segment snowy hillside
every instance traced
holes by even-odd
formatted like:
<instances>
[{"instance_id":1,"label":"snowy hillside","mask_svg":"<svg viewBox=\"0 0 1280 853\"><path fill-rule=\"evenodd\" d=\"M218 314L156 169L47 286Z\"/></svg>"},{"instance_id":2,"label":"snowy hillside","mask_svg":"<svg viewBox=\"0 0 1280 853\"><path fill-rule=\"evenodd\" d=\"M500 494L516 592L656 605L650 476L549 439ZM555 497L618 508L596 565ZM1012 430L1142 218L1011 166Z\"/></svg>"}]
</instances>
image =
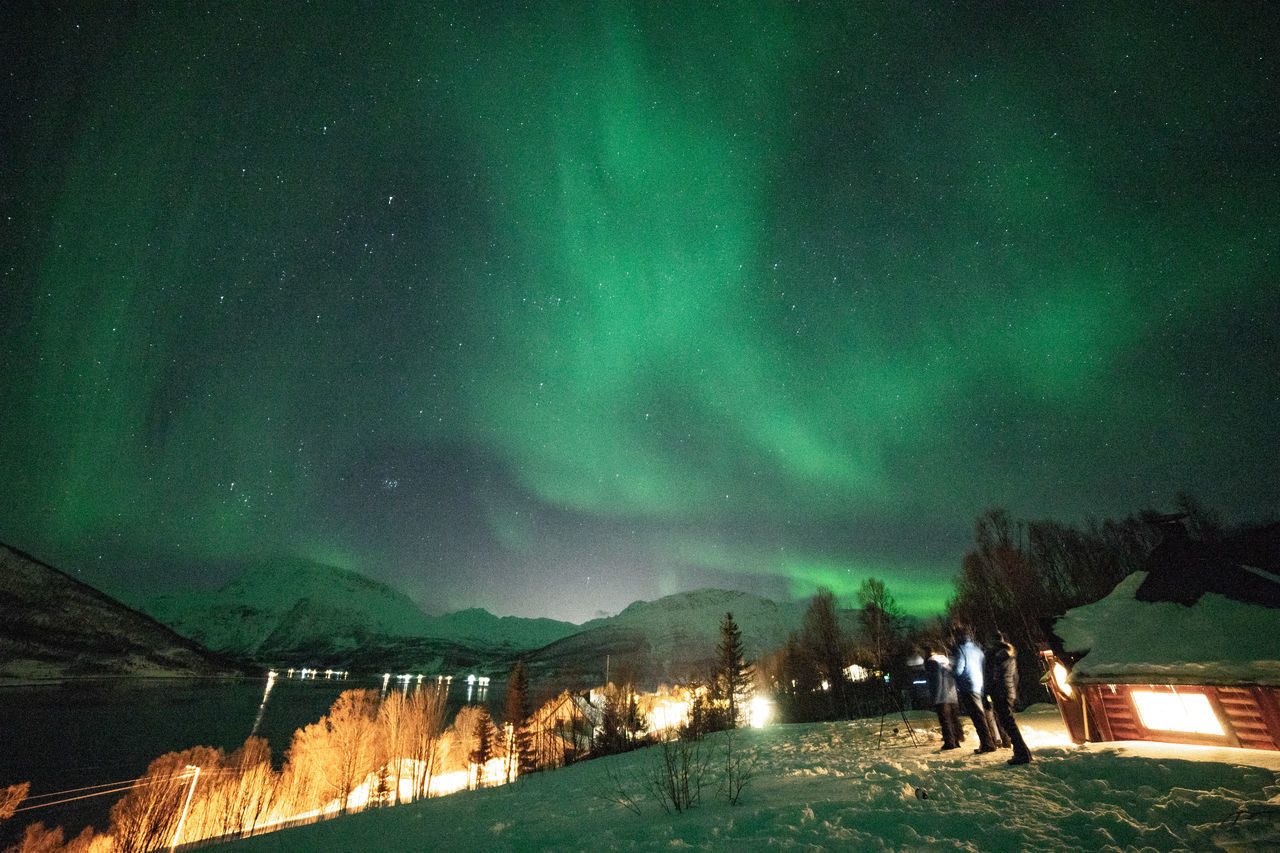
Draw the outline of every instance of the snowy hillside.
<instances>
[{"instance_id":1,"label":"snowy hillside","mask_svg":"<svg viewBox=\"0 0 1280 853\"><path fill-rule=\"evenodd\" d=\"M719 624L726 612L731 612L743 635L743 645L749 658L780 646L791 632L799 629L808 601L780 603L744 592L702 588L696 591L669 595L652 602L634 602L615 617L594 620L583 625L583 631L603 626L640 629L665 644L654 649L660 652L672 647L691 644L713 648L719 641Z\"/></svg>"},{"instance_id":2,"label":"snowy hillside","mask_svg":"<svg viewBox=\"0 0 1280 853\"><path fill-rule=\"evenodd\" d=\"M429 617L427 636L450 640L461 643L512 650L536 649L578 632L582 629L576 624L545 618L499 617L479 608L471 608L435 617Z\"/></svg>"},{"instance_id":3,"label":"snowy hillside","mask_svg":"<svg viewBox=\"0 0 1280 853\"><path fill-rule=\"evenodd\" d=\"M213 655L150 618L22 552L0 545L0 679L39 680L69 677L136 676L200 676L237 674L233 664Z\"/></svg>"},{"instance_id":4,"label":"snowy hillside","mask_svg":"<svg viewBox=\"0 0 1280 853\"><path fill-rule=\"evenodd\" d=\"M661 746L520 779L515 784L358 814L252 838L227 847L252 853L325 850L396 851L415 849L462 851L599 851L696 850L917 851L1275 850L1280 844L1280 753L1142 744L1070 745L1055 708L1037 705L1017 717L1036 759L1025 767L1006 767L1004 754L941 753L932 714L911 717L920 745L912 745L900 718L832 723L778 726L734 733L734 749L747 760L752 775L735 806L716 793L726 748L723 732L703 742L714 761L703 778L702 803L688 812L667 814L646 788L658 772Z\"/></svg>"},{"instance_id":5,"label":"snowy hillside","mask_svg":"<svg viewBox=\"0 0 1280 853\"><path fill-rule=\"evenodd\" d=\"M800 630L809 600L781 603L745 592L703 588L696 591L669 595L652 602L634 602L615 617L589 622L582 626L584 631L604 623L626 628L639 628L658 639L661 644L654 649L660 651L688 644L713 647L720 641L719 624L725 613L731 613L742 632L744 649L749 659L782 646L791 633ZM846 632L854 636L858 630L858 610L840 610Z\"/></svg>"},{"instance_id":6,"label":"snowy hillside","mask_svg":"<svg viewBox=\"0 0 1280 853\"><path fill-rule=\"evenodd\" d=\"M719 624L726 612L731 612L742 633L744 650L749 660L780 647L791 633L800 629L808 601L780 603L744 592L707 589L670 595L652 602L634 602L618 615L586 622L578 633L532 653L527 659L532 677L554 672L575 671L592 683L604 683L608 669L608 680L633 679L637 685L652 688L659 684L685 681L689 676L703 674L720 639ZM842 611L847 631L856 632L856 611Z\"/></svg>"}]
</instances>

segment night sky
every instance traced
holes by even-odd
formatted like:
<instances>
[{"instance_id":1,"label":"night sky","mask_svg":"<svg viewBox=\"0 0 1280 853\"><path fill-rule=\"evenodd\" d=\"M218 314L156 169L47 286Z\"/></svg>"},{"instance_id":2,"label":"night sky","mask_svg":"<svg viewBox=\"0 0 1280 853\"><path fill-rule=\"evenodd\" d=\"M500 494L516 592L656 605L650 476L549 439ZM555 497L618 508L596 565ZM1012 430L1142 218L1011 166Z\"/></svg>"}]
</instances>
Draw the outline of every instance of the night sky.
<instances>
[{"instance_id":1,"label":"night sky","mask_svg":"<svg viewBox=\"0 0 1280 853\"><path fill-rule=\"evenodd\" d=\"M0 141L0 539L113 591L162 591L187 583L213 587L255 560L295 556L358 570L408 593L432 613L478 605L496 613L584 620L640 600L707 585L798 599L827 584L849 604L866 576L880 577L907 610L924 615L943 606L980 512L998 505L1020 518L1074 522L1171 507L1184 490L1235 521L1280 515L1280 5L1264 3L370 3L155 3L155 7L7 2L0 13L3 125Z\"/></svg>"}]
</instances>

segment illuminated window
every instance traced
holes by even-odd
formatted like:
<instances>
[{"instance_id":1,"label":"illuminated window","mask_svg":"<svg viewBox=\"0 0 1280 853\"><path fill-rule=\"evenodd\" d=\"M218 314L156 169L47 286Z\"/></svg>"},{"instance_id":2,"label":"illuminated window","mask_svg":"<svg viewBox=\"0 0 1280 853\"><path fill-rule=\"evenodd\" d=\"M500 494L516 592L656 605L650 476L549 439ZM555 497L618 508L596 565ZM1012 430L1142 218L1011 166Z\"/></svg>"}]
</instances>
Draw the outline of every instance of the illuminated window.
<instances>
[{"instance_id":1,"label":"illuminated window","mask_svg":"<svg viewBox=\"0 0 1280 853\"><path fill-rule=\"evenodd\" d=\"M1134 691L1131 695L1144 727L1152 730L1182 732L1223 736L1225 733L1206 695L1199 693L1185 693L1142 691Z\"/></svg>"}]
</instances>

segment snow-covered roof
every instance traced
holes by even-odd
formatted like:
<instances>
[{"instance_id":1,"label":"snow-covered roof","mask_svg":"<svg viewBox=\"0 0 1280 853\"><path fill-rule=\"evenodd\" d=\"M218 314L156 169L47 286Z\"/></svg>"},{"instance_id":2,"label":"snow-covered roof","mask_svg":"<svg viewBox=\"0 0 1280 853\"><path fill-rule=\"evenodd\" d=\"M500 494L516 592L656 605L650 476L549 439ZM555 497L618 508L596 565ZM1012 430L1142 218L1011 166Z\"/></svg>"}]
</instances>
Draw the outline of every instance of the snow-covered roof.
<instances>
[{"instance_id":1,"label":"snow-covered roof","mask_svg":"<svg viewBox=\"0 0 1280 853\"><path fill-rule=\"evenodd\" d=\"M1056 621L1054 629L1068 653L1088 652L1072 667L1072 682L1119 682L1148 681L1191 684L1253 684L1280 685L1280 610L1233 600L1207 591L1191 606L1165 601L1137 602L1133 594L1148 576L1139 570L1121 581L1108 596L1097 602L1072 609Z\"/></svg>"}]
</instances>

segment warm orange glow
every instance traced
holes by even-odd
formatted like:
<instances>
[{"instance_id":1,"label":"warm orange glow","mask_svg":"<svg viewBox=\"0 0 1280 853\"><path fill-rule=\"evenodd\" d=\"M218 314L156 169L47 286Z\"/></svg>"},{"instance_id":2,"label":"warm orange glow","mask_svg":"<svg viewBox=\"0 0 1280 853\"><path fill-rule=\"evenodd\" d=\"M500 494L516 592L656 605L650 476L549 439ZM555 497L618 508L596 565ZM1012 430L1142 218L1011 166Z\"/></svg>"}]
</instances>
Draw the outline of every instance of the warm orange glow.
<instances>
[{"instance_id":1,"label":"warm orange glow","mask_svg":"<svg viewBox=\"0 0 1280 853\"><path fill-rule=\"evenodd\" d=\"M651 728L655 730L663 730L675 728L688 723L689 701L678 701L662 700L655 703L650 714Z\"/></svg>"},{"instance_id":2,"label":"warm orange glow","mask_svg":"<svg viewBox=\"0 0 1280 853\"><path fill-rule=\"evenodd\" d=\"M190 807L192 798L201 769L197 766L188 765L186 769L191 775L192 781L185 800L181 816L170 847L171 851L176 850Z\"/></svg>"},{"instance_id":3,"label":"warm orange glow","mask_svg":"<svg viewBox=\"0 0 1280 853\"><path fill-rule=\"evenodd\" d=\"M1143 724L1147 729L1223 736L1225 732L1206 695L1196 692L1179 693L1174 692L1135 691L1130 694Z\"/></svg>"},{"instance_id":4,"label":"warm orange glow","mask_svg":"<svg viewBox=\"0 0 1280 853\"><path fill-rule=\"evenodd\" d=\"M1068 682L1068 671L1061 662L1055 661L1052 672L1054 681L1059 690L1066 696L1071 696L1073 691L1071 686Z\"/></svg>"},{"instance_id":5,"label":"warm orange glow","mask_svg":"<svg viewBox=\"0 0 1280 853\"><path fill-rule=\"evenodd\" d=\"M756 696L751 700L750 707L750 725L754 728L763 728L771 718L773 713L773 704L767 699L760 696Z\"/></svg>"}]
</instances>

